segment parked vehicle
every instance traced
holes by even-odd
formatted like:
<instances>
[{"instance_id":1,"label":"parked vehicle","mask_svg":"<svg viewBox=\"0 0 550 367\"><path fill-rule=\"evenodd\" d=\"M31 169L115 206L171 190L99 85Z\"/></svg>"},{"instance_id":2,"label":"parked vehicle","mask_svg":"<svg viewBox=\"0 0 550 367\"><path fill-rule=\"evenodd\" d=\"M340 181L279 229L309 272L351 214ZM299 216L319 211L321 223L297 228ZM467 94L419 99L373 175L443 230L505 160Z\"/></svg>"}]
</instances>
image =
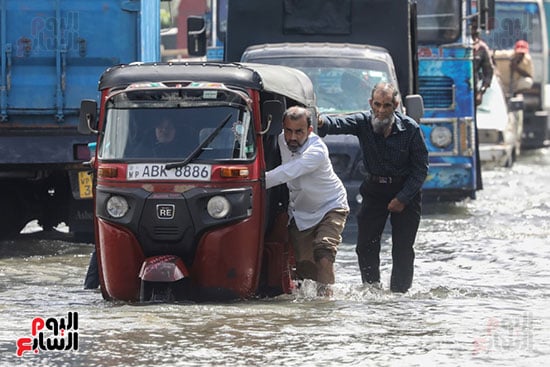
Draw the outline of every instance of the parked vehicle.
<instances>
[{"instance_id":1,"label":"parked vehicle","mask_svg":"<svg viewBox=\"0 0 550 367\"><path fill-rule=\"evenodd\" d=\"M522 141L522 148L527 149L535 149L549 145L550 133L550 84L548 66L550 62L548 43L548 27L543 0L495 0L495 29L484 37L495 54L494 58L497 66L501 71L501 75L509 75L510 56L513 52L515 41L524 40L529 43L529 50L533 63L534 71L532 88L522 91L524 102L524 119ZM505 91L506 94L513 95L510 91Z\"/></svg>"},{"instance_id":2,"label":"parked vehicle","mask_svg":"<svg viewBox=\"0 0 550 367\"><path fill-rule=\"evenodd\" d=\"M287 107L300 104L316 114L313 86L307 76L298 70L280 66L245 64L195 63L123 65L107 70L100 79L101 102L98 121L96 101L82 101L80 130L97 133L97 149L93 167L97 175L94 218L96 230L96 245L101 287L104 298L128 301L174 300L221 300L287 293L292 289L292 257L287 238L287 191L284 185L265 190L264 172L280 164L276 136L282 131L282 114ZM155 142L156 123L170 121L175 127L176 153L161 157L156 153L160 148Z\"/></svg>"},{"instance_id":3,"label":"parked vehicle","mask_svg":"<svg viewBox=\"0 0 550 367\"><path fill-rule=\"evenodd\" d=\"M515 97L508 103L503 92L502 85L496 76L494 76L490 86L486 91L483 97L482 103L477 107L477 115L480 156L483 165L493 165L507 167L511 167L521 152L521 148L523 124L523 101L522 96Z\"/></svg>"},{"instance_id":4,"label":"parked vehicle","mask_svg":"<svg viewBox=\"0 0 550 367\"><path fill-rule=\"evenodd\" d=\"M93 234L91 186L92 179L83 163L89 159L88 147L89 137L78 135L77 130L80 101L84 98L98 98L97 81L103 71L114 64L138 61L156 61L159 57L159 1L90 1L86 0L54 1L2 0L0 7L0 127L0 238L18 234L30 220L37 219L46 232L62 222L68 225L73 235L87 239Z\"/></svg>"}]
</instances>

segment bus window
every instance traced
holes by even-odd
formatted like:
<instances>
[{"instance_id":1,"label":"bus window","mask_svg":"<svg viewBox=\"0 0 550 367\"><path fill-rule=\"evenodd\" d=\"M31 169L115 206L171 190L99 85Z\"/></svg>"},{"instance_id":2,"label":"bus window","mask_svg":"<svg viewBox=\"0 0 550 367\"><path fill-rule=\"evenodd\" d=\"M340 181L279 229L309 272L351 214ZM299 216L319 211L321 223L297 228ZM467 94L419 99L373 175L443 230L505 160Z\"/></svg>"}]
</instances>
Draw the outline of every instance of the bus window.
<instances>
[{"instance_id":1,"label":"bus window","mask_svg":"<svg viewBox=\"0 0 550 367\"><path fill-rule=\"evenodd\" d=\"M460 36L460 2L456 1L440 0L420 0L417 5L418 17L418 39L420 44L443 44L455 42Z\"/></svg>"}]
</instances>

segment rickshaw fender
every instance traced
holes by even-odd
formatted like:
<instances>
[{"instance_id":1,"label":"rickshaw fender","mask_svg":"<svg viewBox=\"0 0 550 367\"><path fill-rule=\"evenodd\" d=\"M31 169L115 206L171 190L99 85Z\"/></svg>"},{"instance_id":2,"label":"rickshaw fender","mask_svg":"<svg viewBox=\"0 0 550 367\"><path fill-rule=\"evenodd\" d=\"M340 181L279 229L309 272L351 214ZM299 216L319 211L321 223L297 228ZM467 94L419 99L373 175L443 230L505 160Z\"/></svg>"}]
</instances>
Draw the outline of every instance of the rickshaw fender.
<instances>
[{"instance_id":1,"label":"rickshaw fender","mask_svg":"<svg viewBox=\"0 0 550 367\"><path fill-rule=\"evenodd\" d=\"M145 259L140 270L139 276L143 281L158 282L174 282L184 278L189 278L189 272L183 261L180 257L173 255L163 255L161 256L154 256Z\"/></svg>"}]
</instances>

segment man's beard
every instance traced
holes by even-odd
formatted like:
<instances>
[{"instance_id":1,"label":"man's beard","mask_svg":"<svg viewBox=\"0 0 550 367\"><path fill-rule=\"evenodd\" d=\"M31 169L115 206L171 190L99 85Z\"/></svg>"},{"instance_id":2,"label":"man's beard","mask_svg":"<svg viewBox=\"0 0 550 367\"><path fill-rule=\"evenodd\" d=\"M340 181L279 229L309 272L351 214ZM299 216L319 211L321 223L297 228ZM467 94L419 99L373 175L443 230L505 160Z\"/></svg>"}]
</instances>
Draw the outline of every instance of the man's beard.
<instances>
[{"instance_id":1,"label":"man's beard","mask_svg":"<svg viewBox=\"0 0 550 367\"><path fill-rule=\"evenodd\" d=\"M292 153L296 153L301 147L301 146L297 140L293 140L288 142L287 141L287 145L289 149Z\"/></svg>"},{"instance_id":2,"label":"man's beard","mask_svg":"<svg viewBox=\"0 0 550 367\"><path fill-rule=\"evenodd\" d=\"M380 119L376 117L375 116L372 120L372 124L373 130L376 134L384 134L384 133L392 123L394 118L390 117L384 119Z\"/></svg>"}]
</instances>

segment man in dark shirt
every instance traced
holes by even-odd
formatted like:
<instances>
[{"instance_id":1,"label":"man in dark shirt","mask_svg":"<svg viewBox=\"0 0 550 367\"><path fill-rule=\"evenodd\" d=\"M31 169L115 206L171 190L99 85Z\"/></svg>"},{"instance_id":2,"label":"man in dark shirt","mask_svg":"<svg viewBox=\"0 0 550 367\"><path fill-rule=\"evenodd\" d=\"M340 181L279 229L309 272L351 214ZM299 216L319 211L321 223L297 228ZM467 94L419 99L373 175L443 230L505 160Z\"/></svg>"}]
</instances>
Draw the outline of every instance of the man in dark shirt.
<instances>
[{"instance_id":1,"label":"man in dark shirt","mask_svg":"<svg viewBox=\"0 0 550 367\"><path fill-rule=\"evenodd\" d=\"M358 215L358 236L356 250L363 283L380 285L380 254L381 238L387 218L390 216L392 231L392 258L393 262L390 289L395 292L406 292L412 284L415 254L413 248L421 216L421 188L427 175L428 167L428 153L420 127L414 120L396 111L399 104L399 96L396 87L389 83L379 83L373 89L370 100L371 110L342 116L318 116L318 130L320 137L329 134L352 134L358 137L363 153L364 164L368 174L361 185L360 192L363 198L362 205Z\"/></svg>"}]
</instances>

